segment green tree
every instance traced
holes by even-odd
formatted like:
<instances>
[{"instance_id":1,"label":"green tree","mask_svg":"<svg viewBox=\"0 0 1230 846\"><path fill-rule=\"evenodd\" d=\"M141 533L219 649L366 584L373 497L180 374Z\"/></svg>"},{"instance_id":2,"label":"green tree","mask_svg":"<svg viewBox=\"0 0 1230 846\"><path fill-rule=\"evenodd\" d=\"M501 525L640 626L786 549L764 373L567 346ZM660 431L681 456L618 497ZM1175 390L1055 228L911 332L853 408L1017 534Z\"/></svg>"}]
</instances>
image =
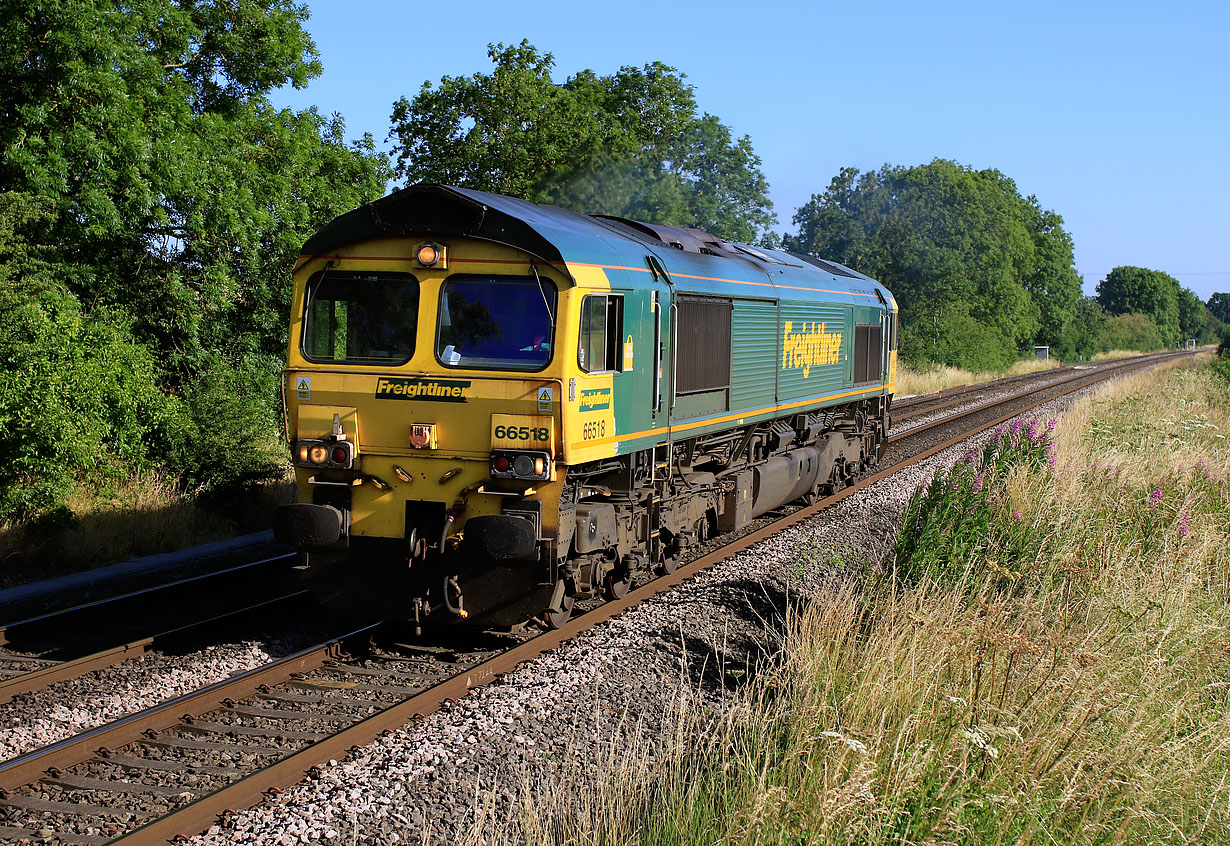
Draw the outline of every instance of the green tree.
<instances>
[{"instance_id":1,"label":"green tree","mask_svg":"<svg viewBox=\"0 0 1230 846\"><path fill-rule=\"evenodd\" d=\"M48 223L52 203L17 191L0 195L0 315L6 331L0 335L0 451L6 458L0 465L0 519L24 518L55 511L82 474L101 481L153 466L180 453L185 420L181 403L158 389L161 382L154 352L132 340L122 318L100 309L87 320L77 299L62 282L78 268L48 261L49 249L31 241L28 233Z\"/></svg>"},{"instance_id":2,"label":"green tree","mask_svg":"<svg viewBox=\"0 0 1230 846\"><path fill-rule=\"evenodd\" d=\"M1082 296L1077 302L1069 336L1075 353L1087 359L1100 352L1107 351L1107 347L1102 346L1104 335L1103 331L1106 318L1102 308L1095 298Z\"/></svg>"},{"instance_id":3,"label":"green tree","mask_svg":"<svg viewBox=\"0 0 1230 846\"><path fill-rule=\"evenodd\" d=\"M1034 196L1026 198L1025 220L1033 243L1033 265L1023 282L1040 311L1040 324L1034 343L1051 346L1053 355L1063 359L1070 359L1080 352L1082 330L1078 324L1081 295L1081 280L1074 267L1074 245L1072 237L1063 227L1062 218L1055 212L1042 209Z\"/></svg>"},{"instance_id":4,"label":"green tree","mask_svg":"<svg viewBox=\"0 0 1230 846\"><path fill-rule=\"evenodd\" d=\"M1184 342L1189 339L1195 339L1200 336L1210 316L1204 304L1195 293L1186 288L1181 288L1178 295L1177 302L1179 314L1180 340Z\"/></svg>"},{"instance_id":5,"label":"green tree","mask_svg":"<svg viewBox=\"0 0 1230 846\"><path fill-rule=\"evenodd\" d=\"M1180 303L1181 285L1175 278L1163 272L1132 266L1121 266L1113 269L1098 285L1097 289L1099 302L1108 314L1117 315L1133 313L1147 316L1157 328L1163 345L1170 346L1178 342L1182 333L1180 322Z\"/></svg>"},{"instance_id":6,"label":"green tree","mask_svg":"<svg viewBox=\"0 0 1230 846\"><path fill-rule=\"evenodd\" d=\"M1153 351L1167 345L1158 327L1147 314L1128 312L1107 317L1103 324L1099 341L1100 351L1122 350Z\"/></svg>"},{"instance_id":7,"label":"green tree","mask_svg":"<svg viewBox=\"0 0 1230 846\"><path fill-rule=\"evenodd\" d=\"M523 41L518 46L489 45L492 73L442 78L437 87L426 81L413 99L401 98L393 105L391 138L395 140L396 174L408 182L439 182L495 192L592 213L601 213L704 228L730 240L753 241L765 237L774 220L760 163L747 136L737 139L716 117L699 112L690 86L679 72L656 61L641 68L625 67L608 77L587 69L558 84L552 80L553 56Z\"/></svg>"},{"instance_id":8,"label":"green tree","mask_svg":"<svg viewBox=\"0 0 1230 846\"><path fill-rule=\"evenodd\" d=\"M919 167L883 166L879 171L860 174L855 168L843 168L822 195L815 195L794 214L798 232L786 238L786 248L836 259L885 282L901 304L903 356L916 363L936 362L978 368L1001 368L1038 342L1075 350L1070 334L1080 296L1080 280L1073 268L1072 243L1057 214L1042 209L1034 197L1022 198L1012 180L995 170L976 171L950 161L938 160Z\"/></svg>"},{"instance_id":9,"label":"green tree","mask_svg":"<svg viewBox=\"0 0 1230 846\"><path fill-rule=\"evenodd\" d=\"M0 341L0 447L17 456L0 475L0 518L53 511L71 483L156 467L194 485L225 485L268 473L277 395L274 385L284 352L291 268L303 240L331 217L381 195L392 171L370 137L348 145L340 117L275 109L266 97L277 85L301 86L321 71L316 49L302 26L307 8L287 0L0 0L0 257L0 318L10 335ZM210 384L243 387L226 407L209 394ZM227 462L217 462L216 446L229 443Z\"/></svg>"},{"instance_id":10,"label":"green tree","mask_svg":"<svg viewBox=\"0 0 1230 846\"><path fill-rule=\"evenodd\" d=\"M1216 319L1224 323L1230 323L1230 293L1213 293L1206 303L1206 306Z\"/></svg>"},{"instance_id":11,"label":"green tree","mask_svg":"<svg viewBox=\"0 0 1230 846\"><path fill-rule=\"evenodd\" d=\"M301 86L321 71L316 49L302 26L307 8L284 0L110 0L0 1L0 178L0 190L23 192L51 202L52 215L39 240L54 251L53 259L78 266L69 287L84 303L108 305L133 315L136 332L190 371L209 350L238 344L273 353L283 345L288 268L309 232L333 216L381 194L390 171L369 137L351 147L344 142L341 118L272 108L265 95L284 83Z\"/></svg>"}]
</instances>

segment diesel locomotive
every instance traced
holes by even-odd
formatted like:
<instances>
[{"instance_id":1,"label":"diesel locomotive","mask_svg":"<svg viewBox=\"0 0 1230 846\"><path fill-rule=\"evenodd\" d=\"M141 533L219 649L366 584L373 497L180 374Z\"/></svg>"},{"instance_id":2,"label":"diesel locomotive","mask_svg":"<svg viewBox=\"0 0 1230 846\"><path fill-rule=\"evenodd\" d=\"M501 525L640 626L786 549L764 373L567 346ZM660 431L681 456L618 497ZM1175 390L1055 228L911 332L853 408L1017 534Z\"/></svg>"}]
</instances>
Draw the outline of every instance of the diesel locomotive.
<instances>
[{"instance_id":1,"label":"diesel locomotive","mask_svg":"<svg viewBox=\"0 0 1230 846\"><path fill-rule=\"evenodd\" d=\"M814 499L841 487L883 456L896 369L897 304L888 290L864 274L822 259L725 241L701 230L582 214L479 191L418 184L334 219L306 243L296 266L284 398L285 422L297 477L298 501L274 514L275 535L299 549L303 574L320 597L335 604L424 622L464 620L485 626L515 625L532 618L561 626L579 597L621 597L636 578L674 570L685 548L797 499Z\"/></svg>"}]
</instances>

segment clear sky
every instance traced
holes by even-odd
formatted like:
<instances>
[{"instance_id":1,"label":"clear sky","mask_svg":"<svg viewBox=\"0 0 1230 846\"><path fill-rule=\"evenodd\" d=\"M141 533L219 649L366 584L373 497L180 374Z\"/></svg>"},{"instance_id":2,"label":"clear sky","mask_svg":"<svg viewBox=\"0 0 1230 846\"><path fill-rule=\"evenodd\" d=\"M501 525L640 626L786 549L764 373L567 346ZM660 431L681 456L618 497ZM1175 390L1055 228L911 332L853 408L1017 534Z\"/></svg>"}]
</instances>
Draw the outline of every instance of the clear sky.
<instances>
[{"instance_id":1,"label":"clear sky","mask_svg":"<svg viewBox=\"0 0 1230 846\"><path fill-rule=\"evenodd\" d=\"M685 3L490 2L414 3L391 0L306 0L313 15L307 25L321 52L325 73L304 89L275 92L275 104L343 114L350 138L369 132L382 144L388 132L393 101L445 76L490 72L487 43L528 41L555 56L557 81L586 68L605 74L659 60L686 74L700 105L740 135L750 136L768 181L781 230L793 230L791 215L814 193L821 193L843 165L873 170L884 164L913 165L944 157L977 168L996 168L1015 180L1019 190L1062 216L1075 241L1076 264L1088 291L1115 265L1137 265L1169 272L1204 299L1214 291L1230 291L1230 5L1222 0L1179 2L788 2L776 1Z\"/></svg>"}]
</instances>

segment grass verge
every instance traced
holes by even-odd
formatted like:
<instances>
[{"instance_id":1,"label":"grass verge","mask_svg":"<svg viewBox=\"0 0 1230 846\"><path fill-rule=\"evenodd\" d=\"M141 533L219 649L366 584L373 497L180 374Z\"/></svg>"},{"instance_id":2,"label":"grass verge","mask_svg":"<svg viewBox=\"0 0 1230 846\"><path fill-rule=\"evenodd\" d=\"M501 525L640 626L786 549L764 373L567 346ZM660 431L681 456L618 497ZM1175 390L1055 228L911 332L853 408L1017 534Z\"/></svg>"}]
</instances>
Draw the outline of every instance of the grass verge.
<instances>
[{"instance_id":1,"label":"grass verge","mask_svg":"<svg viewBox=\"0 0 1230 846\"><path fill-rule=\"evenodd\" d=\"M1230 384L1208 367L1178 368L1123 378L1074 405L1061 422L1002 429L982 452L970 455L915 494L905 516L894 559L880 577L850 585L790 621L776 668L761 673L727 712L708 715L681 705L671 730L650 745L631 737L612 742L612 753L551 803L540 794L522 809L529 843L647 844L1010 843L1230 842L1230 503L1226 490L1230 464Z\"/></svg>"},{"instance_id":2,"label":"grass verge","mask_svg":"<svg viewBox=\"0 0 1230 846\"><path fill-rule=\"evenodd\" d=\"M65 508L50 518L11 524L0 524L0 589L90 569L137 557L187 548L269 528L273 508L293 500L293 480L288 478L228 492L226 496L191 495L157 476L138 476L103 490L76 490Z\"/></svg>"},{"instance_id":3,"label":"grass verge","mask_svg":"<svg viewBox=\"0 0 1230 846\"><path fill-rule=\"evenodd\" d=\"M1007 377L1038 372L1059 367L1061 363L1057 360L1043 361L1036 359L1022 359L1003 372L974 372L959 368L940 365L924 371L915 371L903 366L898 366L896 389L896 394L901 397L918 394L927 394L955 387L985 383Z\"/></svg>"}]
</instances>

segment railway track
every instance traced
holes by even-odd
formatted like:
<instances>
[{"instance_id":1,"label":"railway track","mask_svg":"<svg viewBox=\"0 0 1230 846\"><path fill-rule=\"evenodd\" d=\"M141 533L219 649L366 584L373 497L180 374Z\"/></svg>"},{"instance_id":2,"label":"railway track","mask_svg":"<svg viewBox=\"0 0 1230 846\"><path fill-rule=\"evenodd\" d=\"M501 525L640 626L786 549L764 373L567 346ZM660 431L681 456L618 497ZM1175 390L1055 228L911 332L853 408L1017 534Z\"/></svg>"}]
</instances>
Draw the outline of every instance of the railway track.
<instances>
[{"instance_id":1,"label":"railway track","mask_svg":"<svg viewBox=\"0 0 1230 846\"><path fill-rule=\"evenodd\" d=\"M9 702L15 697L41 690L53 684L82 677L88 673L116 665L158 649L182 643L204 628L274 610L306 595L306 590L285 590L284 568L294 559L294 555L277 555L203 574L194 575L155 586L130 591L0 625L0 705ZM202 612L185 618L184 608L195 608Z\"/></svg>"},{"instance_id":2,"label":"railway track","mask_svg":"<svg viewBox=\"0 0 1230 846\"><path fill-rule=\"evenodd\" d=\"M1091 371L1076 371L1028 395L1016 393L945 418L894 433L884 466L854 485L737 538L614 601L599 606L557 629L520 642L497 638L457 652L419 647L372 650L369 642L379 623L364 626L264 666L0 765L0 804L10 825L0 828L0 837L66 843L163 844L176 836L204 830L230 809L247 807L311 774L316 767L438 708L637 604L668 591L710 567L906 467L1036 407L1109 378L1157 363L1159 357L1123 361Z\"/></svg>"},{"instance_id":3,"label":"railway track","mask_svg":"<svg viewBox=\"0 0 1230 846\"><path fill-rule=\"evenodd\" d=\"M1129 359L1067 366L1010 377L982 384L956 387L929 394L913 396L893 403L893 419L897 424L978 400L982 397L1015 386L1044 386L1082 372L1102 372L1107 368L1116 368L1123 362L1134 362L1149 361L1174 354L1163 353Z\"/></svg>"}]
</instances>

